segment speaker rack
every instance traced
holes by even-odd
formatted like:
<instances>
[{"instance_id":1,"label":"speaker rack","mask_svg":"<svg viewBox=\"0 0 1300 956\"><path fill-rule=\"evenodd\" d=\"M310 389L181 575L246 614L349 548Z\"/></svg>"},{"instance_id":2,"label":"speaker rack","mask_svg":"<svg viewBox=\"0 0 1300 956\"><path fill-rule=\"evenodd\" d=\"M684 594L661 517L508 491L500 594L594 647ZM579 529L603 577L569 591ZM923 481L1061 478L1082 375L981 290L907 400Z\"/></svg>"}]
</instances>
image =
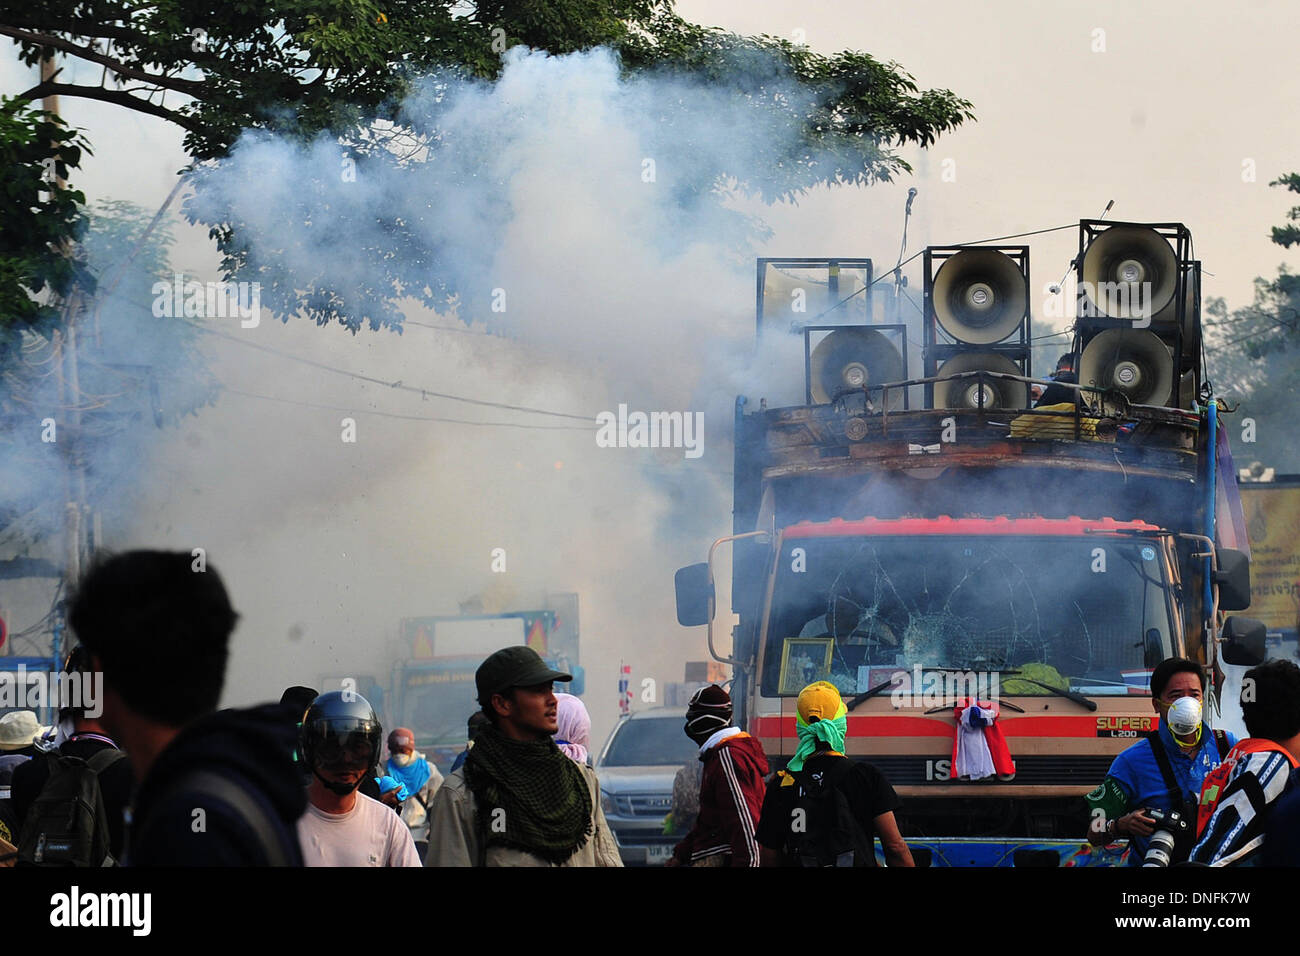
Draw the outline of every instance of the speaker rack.
<instances>
[{"instance_id":1,"label":"speaker rack","mask_svg":"<svg viewBox=\"0 0 1300 956\"><path fill-rule=\"evenodd\" d=\"M873 314L872 291L874 280L871 258L853 257L758 257L757 262L756 287L756 333L761 339L765 319L764 304L767 271L769 266L776 269L826 269L828 294L832 297L839 295L840 269L859 270L863 275L864 288L862 292L864 313L869 319ZM860 323L840 323L841 327Z\"/></svg>"},{"instance_id":2,"label":"speaker rack","mask_svg":"<svg viewBox=\"0 0 1300 956\"><path fill-rule=\"evenodd\" d=\"M1149 324L1141 328L1155 333L1171 347L1174 377L1170 400L1176 406L1181 405L1183 377L1190 371L1193 376L1192 385L1194 392L1199 389L1202 378L1199 349L1203 333L1200 327L1201 261L1191 259L1191 232L1185 224L1178 222L1137 222L1085 219L1079 222L1077 255L1073 263L1076 279L1076 313L1072 351L1080 356L1089 342L1100 332L1110 329L1136 329L1134 319L1102 315L1096 306L1086 304L1086 288L1084 284L1085 255L1090 247L1109 230L1119 227L1151 230L1170 244L1176 263L1175 287L1171 303L1174 309L1171 329L1158 328ZM1197 329L1191 342L1187 342L1186 332L1189 284L1196 294Z\"/></svg>"},{"instance_id":3,"label":"speaker rack","mask_svg":"<svg viewBox=\"0 0 1300 956\"><path fill-rule=\"evenodd\" d=\"M958 354L977 350L1003 356L1020 364L1025 378L1032 378L1031 345L1029 335L1030 294L1029 249L1028 245L957 245L953 246L929 246L923 252L924 289L922 358L924 379L936 379L941 363ZM1026 310L1015 338L978 346L962 342L939 327L933 301L934 282L938 272L949 259L961 252L974 249L986 249L1004 254L1015 262L1024 278L1026 294ZM924 385L925 408L934 408L934 381Z\"/></svg>"}]
</instances>

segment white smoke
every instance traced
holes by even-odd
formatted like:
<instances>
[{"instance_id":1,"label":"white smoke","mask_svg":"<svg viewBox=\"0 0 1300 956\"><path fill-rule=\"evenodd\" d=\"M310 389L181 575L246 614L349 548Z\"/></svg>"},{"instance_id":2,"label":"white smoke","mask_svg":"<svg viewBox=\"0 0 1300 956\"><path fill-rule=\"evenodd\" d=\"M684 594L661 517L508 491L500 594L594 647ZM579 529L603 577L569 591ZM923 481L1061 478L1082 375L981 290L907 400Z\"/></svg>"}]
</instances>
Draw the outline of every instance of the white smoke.
<instances>
[{"instance_id":1,"label":"white smoke","mask_svg":"<svg viewBox=\"0 0 1300 956\"><path fill-rule=\"evenodd\" d=\"M430 78L405 102L399 121L418 131L437 130L436 148L408 166L366 161L345 177L349 156L327 137L308 144L251 133L200 183L193 207L202 220L228 210L255 260L279 250L296 275L326 275L361 324L379 313L369 250L404 252L391 227L399 221L438 253L428 278L453 278L463 297L447 315L406 300L403 333L320 329L298 318L241 329L238 319L205 319L204 354L226 391L215 406L166 436L143 461L135 497L146 503L113 547L204 548L242 613L225 698L230 705L277 697L284 687L332 676L369 675L387 683L399 617L454 613L476 595L490 611L538 607L547 592L577 591L594 742L613 725L618 662L631 662L638 707L644 680L681 681L683 661L706 659L702 630L677 626L671 589L674 568L703 559L711 539L730 531L731 429L735 394L759 395L748 368L753 332L753 200L738 183L716 181L717 169L750 173L801 133L790 117L731 92L670 76L624 79L608 51L554 57L515 49L495 85ZM704 412L703 456L687 460L680 449L597 448L594 415L623 403L633 410ZM462 404L426 394L434 391L591 417L585 421ZM413 420L385 414L548 426L528 429ZM802 373L801 342L792 336L788 360ZM506 574L489 569L495 548L506 550ZM330 372L321 366L345 369L389 385ZM345 441L346 419L355 421L355 442Z\"/></svg>"}]
</instances>

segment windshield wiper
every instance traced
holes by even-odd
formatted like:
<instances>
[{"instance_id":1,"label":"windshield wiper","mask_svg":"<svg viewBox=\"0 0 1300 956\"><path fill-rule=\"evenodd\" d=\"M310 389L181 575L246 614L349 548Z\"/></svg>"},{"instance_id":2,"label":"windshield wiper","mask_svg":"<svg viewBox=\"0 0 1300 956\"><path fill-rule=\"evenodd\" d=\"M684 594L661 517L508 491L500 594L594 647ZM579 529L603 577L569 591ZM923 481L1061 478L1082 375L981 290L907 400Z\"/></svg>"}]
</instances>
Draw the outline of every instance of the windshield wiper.
<instances>
[{"instance_id":1,"label":"windshield wiper","mask_svg":"<svg viewBox=\"0 0 1300 956\"><path fill-rule=\"evenodd\" d=\"M1016 680L1027 682L1048 690L1055 694L1085 706L1089 711L1094 711L1099 707L1096 702L1076 692L1062 689L1034 679L1021 676L1016 672L1005 672L1014 675Z\"/></svg>"},{"instance_id":2,"label":"windshield wiper","mask_svg":"<svg viewBox=\"0 0 1300 956\"><path fill-rule=\"evenodd\" d=\"M853 697L847 704L846 709L850 712L856 708L860 704L884 691L896 687L895 682L891 679Z\"/></svg>"}]
</instances>

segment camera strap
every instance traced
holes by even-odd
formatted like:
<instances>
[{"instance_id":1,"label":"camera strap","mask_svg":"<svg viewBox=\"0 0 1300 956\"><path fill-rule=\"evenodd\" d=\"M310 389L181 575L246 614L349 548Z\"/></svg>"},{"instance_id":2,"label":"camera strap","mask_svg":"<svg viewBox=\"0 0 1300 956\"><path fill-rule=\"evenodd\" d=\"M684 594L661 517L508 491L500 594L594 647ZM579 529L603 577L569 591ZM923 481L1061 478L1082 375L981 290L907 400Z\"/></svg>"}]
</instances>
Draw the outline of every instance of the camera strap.
<instances>
[{"instance_id":1,"label":"camera strap","mask_svg":"<svg viewBox=\"0 0 1300 956\"><path fill-rule=\"evenodd\" d=\"M1164 781L1168 790L1169 801L1172 809L1176 809L1185 815L1189 812L1189 804L1194 809L1194 805L1190 803L1178 781L1168 754L1159 737L1158 731L1153 731L1147 735L1147 740L1150 745Z\"/></svg>"}]
</instances>

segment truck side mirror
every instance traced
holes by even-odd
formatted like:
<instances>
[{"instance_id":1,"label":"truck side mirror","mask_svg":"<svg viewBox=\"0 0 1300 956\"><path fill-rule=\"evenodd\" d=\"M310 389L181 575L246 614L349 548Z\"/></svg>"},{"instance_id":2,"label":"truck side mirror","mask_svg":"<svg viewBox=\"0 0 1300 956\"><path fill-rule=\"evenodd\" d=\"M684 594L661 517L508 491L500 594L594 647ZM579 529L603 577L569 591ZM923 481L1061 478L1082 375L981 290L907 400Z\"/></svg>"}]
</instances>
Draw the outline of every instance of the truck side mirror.
<instances>
[{"instance_id":1,"label":"truck side mirror","mask_svg":"<svg viewBox=\"0 0 1300 956\"><path fill-rule=\"evenodd\" d=\"M1224 623L1222 630L1221 658L1225 663L1234 665L1255 666L1264 662L1266 655L1265 643L1266 639L1266 627L1264 623L1253 619L1236 617L1229 617Z\"/></svg>"},{"instance_id":2,"label":"truck side mirror","mask_svg":"<svg viewBox=\"0 0 1300 956\"><path fill-rule=\"evenodd\" d=\"M714 597L709 578L709 568L707 563L700 563L681 568L676 572L674 581L676 596L677 618L681 626L697 626L709 624L709 602Z\"/></svg>"},{"instance_id":3,"label":"truck side mirror","mask_svg":"<svg viewBox=\"0 0 1300 956\"><path fill-rule=\"evenodd\" d=\"M1219 569L1215 572L1214 579L1219 591L1219 609L1225 611L1243 610L1249 608L1251 600L1250 593L1250 577L1249 560L1243 552L1232 549L1222 548L1217 551Z\"/></svg>"}]
</instances>

